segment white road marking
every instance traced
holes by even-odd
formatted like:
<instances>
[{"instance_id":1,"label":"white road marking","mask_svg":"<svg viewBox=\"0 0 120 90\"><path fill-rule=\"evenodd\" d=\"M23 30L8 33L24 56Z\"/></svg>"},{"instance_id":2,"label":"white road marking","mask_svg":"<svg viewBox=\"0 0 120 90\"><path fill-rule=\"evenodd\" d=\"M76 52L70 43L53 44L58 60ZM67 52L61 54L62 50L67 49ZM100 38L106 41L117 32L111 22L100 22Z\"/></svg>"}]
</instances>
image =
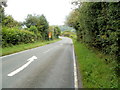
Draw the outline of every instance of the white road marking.
<instances>
[{"instance_id":1,"label":"white road marking","mask_svg":"<svg viewBox=\"0 0 120 90\"><path fill-rule=\"evenodd\" d=\"M56 46L52 48L51 48L44 52L42 53L47 53L53 49L57 47L58 47L60 46Z\"/></svg>"},{"instance_id":2,"label":"white road marking","mask_svg":"<svg viewBox=\"0 0 120 90\"><path fill-rule=\"evenodd\" d=\"M42 53L46 53L53 49L53 48L49 49L46 51Z\"/></svg>"},{"instance_id":3,"label":"white road marking","mask_svg":"<svg viewBox=\"0 0 120 90\"><path fill-rule=\"evenodd\" d=\"M33 59L38 59L36 58L38 57L34 56L32 57L27 60L28 62L19 68L12 72L7 75L9 76L13 76L18 73L24 69L31 63L35 60Z\"/></svg>"},{"instance_id":4,"label":"white road marking","mask_svg":"<svg viewBox=\"0 0 120 90\"><path fill-rule=\"evenodd\" d=\"M64 44L59 44L62 45Z\"/></svg>"},{"instance_id":5,"label":"white road marking","mask_svg":"<svg viewBox=\"0 0 120 90\"><path fill-rule=\"evenodd\" d=\"M73 56L74 68L74 86L77 90L78 88L78 82L77 73L76 62L75 57L74 46L73 47Z\"/></svg>"}]
</instances>

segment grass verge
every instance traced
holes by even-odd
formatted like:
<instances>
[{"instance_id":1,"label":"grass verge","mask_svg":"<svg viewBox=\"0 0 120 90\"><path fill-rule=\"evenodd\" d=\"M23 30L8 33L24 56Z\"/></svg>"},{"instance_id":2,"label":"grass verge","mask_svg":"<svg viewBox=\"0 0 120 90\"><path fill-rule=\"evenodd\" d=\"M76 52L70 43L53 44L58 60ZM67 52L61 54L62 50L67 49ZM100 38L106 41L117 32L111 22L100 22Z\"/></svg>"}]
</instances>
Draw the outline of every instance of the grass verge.
<instances>
[{"instance_id":1,"label":"grass verge","mask_svg":"<svg viewBox=\"0 0 120 90\"><path fill-rule=\"evenodd\" d=\"M33 48L46 45L47 44L53 43L58 41L62 39L55 39L57 40L50 41L46 41L40 42L40 41L33 43L23 44L17 45L10 47L1 48L0 51L1 53L2 51L2 56L7 55L18 52L22 51Z\"/></svg>"},{"instance_id":2,"label":"grass verge","mask_svg":"<svg viewBox=\"0 0 120 90\"><path fill-rule=\"evenodd\" d=\"M78 42L74 40L73 39L75 49L75 53L76 53L77 60L79 67L80 72L82 76L82 80L83 88L118 88L118 79L114 71L114 68L116 64L117 63L113 62L109 63L109 64L105 62L105 58L107 58L99 52L93 51L95 50L88 49L88 47L84 44ZM100 53L100 58L99 56Z\"/></svg>"}]
</instances>

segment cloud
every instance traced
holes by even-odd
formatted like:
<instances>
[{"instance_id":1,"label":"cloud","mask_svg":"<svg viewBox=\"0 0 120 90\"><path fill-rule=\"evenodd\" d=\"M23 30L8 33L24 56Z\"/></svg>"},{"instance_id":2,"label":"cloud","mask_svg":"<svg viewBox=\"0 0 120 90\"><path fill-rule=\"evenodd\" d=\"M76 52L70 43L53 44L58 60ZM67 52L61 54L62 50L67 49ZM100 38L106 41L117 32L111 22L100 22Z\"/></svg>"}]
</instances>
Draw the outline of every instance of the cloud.
<instances>
[{"instance_id":1,"label":"cloud","mask_svg":"<svg viewBox=\"0 0 120 90\"><path fill-rule=\"evenodd\" d=\"M16 20L20 21L24 21L25 17L26 19L27 14L40 14L38 15L44 14L46 17L48 21L51 25L55 25L59 24L57 25L63 24L64 21L66 16L68 15L71 10L71 6L70 1L72 0L8 0L8 6L5 10L6 13L12 15L15 19Z\"/></svg>"}]
</instances>

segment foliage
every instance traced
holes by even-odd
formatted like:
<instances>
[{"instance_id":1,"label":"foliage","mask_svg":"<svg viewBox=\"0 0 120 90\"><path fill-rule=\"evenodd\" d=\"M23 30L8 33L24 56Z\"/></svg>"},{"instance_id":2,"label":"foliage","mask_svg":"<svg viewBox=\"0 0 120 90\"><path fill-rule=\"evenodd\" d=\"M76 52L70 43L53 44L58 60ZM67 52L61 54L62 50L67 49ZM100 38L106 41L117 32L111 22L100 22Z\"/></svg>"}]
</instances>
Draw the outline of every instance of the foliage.
<instances>
[{"instance_id":1,"label":"foliage","mask_svg":"<svg viewBox=\"0 0 120 90\"><path fill-rule=\"evenodd\" d=\"M36 27L39 32L40 33L41 33L43 40L48 40L48 31L49 25L44 15L38 16L40 15L30 15L32 14L28 15L24 23L29 29L31 26L36 26Z\"/></svg>"},{"instance_id":2,"label":"foliage","mask_svg":"<svg viewBox=\"0 0 120 90\"><path fill-rule=\"evenodd\" d=\"M15 21L13 17L9 15L8 16L4 14L4 8L2 8L1 11L1 13L3 9L2 21L2 25L3 27L2 32L0 32L1 33L2 33L3 38L2 39L2 45L3 47L7 47L23 43L30 43L41 40L48 40L49 26L49 25L44 15L38 16L40 15L28 15L25 21L26 22L21 23L23 22L19 22ZM60 34L60 29L58 27L54 27L53 34L56 39ZM27 28L25 28L25 25L26 25ZM23 25L24 27L22 27Z\"/></svg>"},{"instance_id":3,"label":"foliage","mask_svg":"<svg viewBox=\"0 0 120 90\"><path fill-rule=\"evenodd\" d=\"M15 20L14 19L11 15L5 15L4 10L3 4L2 6L0 6L0 29L2 29L2 33L0 30L0 35L2 35L3 36L1 40L2 40L2 47L7 47L23 43L23 44L36 42L36 41L40 41L40 40L42 41L50 39L48 38L49 30L49 24L44 15L34 15L28 14L28 15L24 22L19 22ZM53 31L53 35L56 39L60 34L60 29L56 27L56 29L55 27ZM6 1L4 4L5 5L6 5Z\"/></svg>"},{"instance_id":4,"label":"foliage","mask_svg":"<svg viewBox=\"0 0 120 90\"><path fill-rule=\"evenodd\" d=\"M72 32L75 32L75 29L72 27L70 27L65 25L62 25L58 26L62 32L66 31L67 30L72 30Z\"/></svg>"},{"instance_id":5,"label":"foliage","mask_svg":"<svg viewBox=\"0 0 120 90\"><path fill-rule=\"evenodd\" d=\"M67 31L62 32L62 35L66 37L71 37L72 39L75 35L75 33L70 31L71 30L67 30Z\"/></svg>"},{"instance_id":6,"label":"foliage","mask_svg":"<svg viewBox=\"0 0 120 90\"><path fill-rule=\"evenodd\" d=\"M55 26L54 29L54 37L57 38L59 38L57 37L61 35L61 31L59 27L57 26Z\"/></svg>"},{"instance_id":7,"label":"foliage","mask_svg":"<svg viewBox=\"0 0 120 90\"><path fill-rule=\"evenodd\" d=\"M40 22L38 24L38 30L40 31L43 38L43 40L48 40L48 31L49 25L44 15L41 15L39 18Z\"/></svg>"},{"instance_id":8,"label":"foliage","mask_svg":"<svg viewBox=\"0 0 120 90\"><path fill-rule=\"evenodd\" d=\"M31 43L36 41L37 40L37 36L32 32L31 32L24 30L19 30L15 28L3 28L2 31L2 47L5 47L19 44L24 43Z\"/></svg>"},{"instance_id":9,"label":"foliage","mask_svg":"<svg viewBox=\"0 0 120 90\"><path fill-rule=\"evenodd\" d=\"M50 26L49 28L49 32L53 33L52 34L52 35L51 39L58 38L60 37L57 37L61 35L61 29L57 26Z\"/></svg>"},{"instance_id":10,"label":"foliage","mask_svg":"<svg viewBox=\"0 0 120 90\"><path fill-rule=\"evenodd\" d=\"M2 23L2 26L5 27L10 27L8 28L17 27L21 27L21 23L15 20L14 19L13 17L9 15L5 15L4 11L4 7L0 6L0 23Z\"/></svg>"},{"instance_id":11,"label":"foliage","mask_svg":"<svg viewBox=\"0 0 120 90\"><path fill-rule=\"evenodd\" d=\"M100 50L102 50L104 54L109 54L116 57L120 56L120 54L118 50L119 48L119 44L118 44L120 32L119 25L120 27L120 11L119 6L120 8L120 3L114 2L106 2L108 3L102 2L84 2L80 7L72 11L68 18L67 19L66 24L75 28L76 30L77 36L77 40L78 40L82 42L86 43L93 47L93 46Z\"/></svg>"},{"instance_id":12,"label":"foliage","mask_svg":"<svg viewBox=\"0 0 120 90\"><path fill-rule=\"evenodd\" d=\"M43 39L42 38L40 31L39 33L37 27L36 26L32 26L29 28L27 29L31 32L35 32L33 33L37 36L37 40Z\"/></svg>"},{"instance_id":13,"label":"foliage","mask_svg":"<svg viewBox=\"0 0 120 90\"><path fill-rule=\"evenodd\" d=\"M72 41L74 41L74 45L77 58L77 60L81 75L82 75L82 80L83 88L118 88L118 79L116 75L114 70L116 62L115 64L114 60L112 63L110 63L107 61L106 60L106 56L100 52L96 50L96 51L91 49L87 49L90 48L86 45L82 43L78 42L74 40ZM109 59L111 59L110 56Z\"/></svg>"},{"instance_id":14,"label":"foliage","mask_svg":"<svg viewBox=\"0 0 120 90\"><path fill-rule=\"evenodd\" d=\"M35 33L36 35L38 32L38 30L36 26L30 26L30 28L28 28L28 30Z\"/></svg>"},{"instance_id":15,"label":"foliage","mask_svg":"<svg viewBox=\"0 0 120 90\"><path fill-rule=\"evenodd\" d=\"M33 43L28 43L26 44L22 43L24 44L15 45L11 47L6 47L1 49L0 47L0 53L2 50L2 56L7 55L18 52L23 51L25 50L34 48L46 45L47 44L53 43L58 41L62 39L54 39L56 40L48 41L37 41Z\"/></svg>"},{"instance_id":16,"label":"foliage","mask_svg":"<svg viewBox=\"0 0 120 90\"><path fill-rule=\"evenodd\" d=\"M2 19L2 26L11 27L9 28L20 26L20 23L13 19L13 17L9 15L7 16L8 15L4 15Z\"/></svg>"},{"instance_id":17,"label":"foliage","mask_svg":"<svg viewBox=\"0 0 120 90\"><path fill-rule=\"evenodd\" d=\"M111 62L117 61L118 65L114 65L116 66L115 70L117 74L118 78L120 75L120 42L120 22L120 3L116 2L82 2L78 8L77 8L71 12L67 19L66 24L75 28L76 30L77 36L77 40L83 43L87 44L91 47L97 48L96 49L101 51L106 55L108 55L112 57L113 58ZM106 60L108 60L107 58Z\"/></svg>"},{"instance_id":18,"label":"foliage","mask_svg":"<svg viewBox=\"0 0 120 90\"><path fill-rule=\"evenodd\" d=\"M51 33L52 34L50 39L53 39L51 40L55 39L54 32L54 26L49 26L49 30L48 28L50 34Z\"/></svg>"},{"instance_id":19,"label":"foliage","mask_svg":"<svg viewBox=\"0 0 120 90\"><path fill-rule=\"evenodd\" d=\"M33 24L33 26L37 26L38 21L39 23L39 18L38 20L39 16L28 14L27 18L26 18L24 23L29 29Z\"/></svg>"},{"instance_id":20,"label":"foliage","mask_svg":"<svg viewBox=\"0 0 120 90\"><path fill-rule=\"evenodd\" d=\"M5 15L4 14L4 9L1 5L0 7L0 23L2 23L2 19Z\"/></svg>"}]
</instances>

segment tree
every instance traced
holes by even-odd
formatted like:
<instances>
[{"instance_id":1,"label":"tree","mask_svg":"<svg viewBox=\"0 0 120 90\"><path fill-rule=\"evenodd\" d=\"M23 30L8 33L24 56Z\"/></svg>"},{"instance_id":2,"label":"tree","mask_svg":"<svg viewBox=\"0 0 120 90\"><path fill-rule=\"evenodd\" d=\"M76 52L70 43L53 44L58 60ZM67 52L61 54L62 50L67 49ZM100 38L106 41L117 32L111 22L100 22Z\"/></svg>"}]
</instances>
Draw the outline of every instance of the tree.
<instances>
[{"instance_id":1,"label":"tree","mask_svg":"<svg viewBox=\"0 0 120 90\"><path fill-rule=\"evenodd\" d=\"M65 24L71 27L74 27L74 29L76 24L77 24L79 17L79 13L78 9L76 9L72 11L66 19L66 20Z\"/></svg>"},{"instance_id":2,"label":"tree","mask_svg":"<svg viewBox=\"0 0 120 90\"><path fill-rule=\"evenodd\" d=\"M0 25L1 27L2 20L5 16L4 9L4 7L8 7L7 6L6 2L7 4L7 0L1 0L0 3Z\"/></svg>"},{"instance_id":3,"label":"tree","mask_svg":"<svg viewBox=\"0 0 120 90\"><path fill-rule=\"evenodd\" d=\"M28 30L35 33L36 35L38 32L38 30L36 26L30 26L32 27L28 28Z\"/></svg>"},{"instance_id":4,"label":"tree","mask_svg":"<svg viewBox=\"0 0 120 90\"><path fill-rule=\"evenodd\" d=\"M38 16L40 15L33 15L29 14L25 20L24 24L29 28L32 26L36 26L36 27L39 32L40 33L41 33L43 39L46 40L48 39L48 31L49 25L44 15Z\"/></svg>"},{"instance_id":5,"label":"tree","mask_svg":"<svg viewBox=\"0 0 120 90\"><path fill-rule=\"evenodd\" d=\"M25 20L24 24L29 28L32 26L37 26L37 23L39 23L39 18L38 20L39 16L35 15L28 14L27 18Z\"/></svg>"},{"instance_id":6,"label":"tree","mask_svg":"<svg viewBox=\"0 0 120 90\"><path fill-rule=\"evenodd\" d=\"M41 15L39 18L39 23L37 23L38 31L40 31L42 36L44 40L48 40L48 33L49 25L44 15Z\"/></svg>"},{"instance_id":7,"label":"tree","mask_svg":"<svg viewBox=\"0 0 120 90\"><path fill-rule=\"evenodd\" d=\"M57 26L55 26L54 29L54 35L56 38L60 38L57 36L60 36L61 32L60 28Z\"/></svg>"},{"instance_id":8,"label":"tree","mask_svg":"<svg viewBox=\"0 0 120 90\"><path fill-rule=\"evenodd\" d=\"M14 27L19 26L20 28L21 24L15 20L14 19L12 16L8 15L9 16L5 15L4 11L4 7L8 7L7 6L6 2L7 4L7 0L1 0L0 3L0 23L2 23L2 26L8 27L12 28L10 27Z\"/></svg>"},{"instance_id":9,"label":"tree","mask_svg":"<svg viewBox=\"0 0 120 90\"><path fill-rule=\"evenodd\" d=\"M2 24L3 26L10 27L10 28L20 26L20 23L13 19L13 17L9 15L10 16L7 16L5 15L2 20Z\"/></svg>"}]
</instances>

